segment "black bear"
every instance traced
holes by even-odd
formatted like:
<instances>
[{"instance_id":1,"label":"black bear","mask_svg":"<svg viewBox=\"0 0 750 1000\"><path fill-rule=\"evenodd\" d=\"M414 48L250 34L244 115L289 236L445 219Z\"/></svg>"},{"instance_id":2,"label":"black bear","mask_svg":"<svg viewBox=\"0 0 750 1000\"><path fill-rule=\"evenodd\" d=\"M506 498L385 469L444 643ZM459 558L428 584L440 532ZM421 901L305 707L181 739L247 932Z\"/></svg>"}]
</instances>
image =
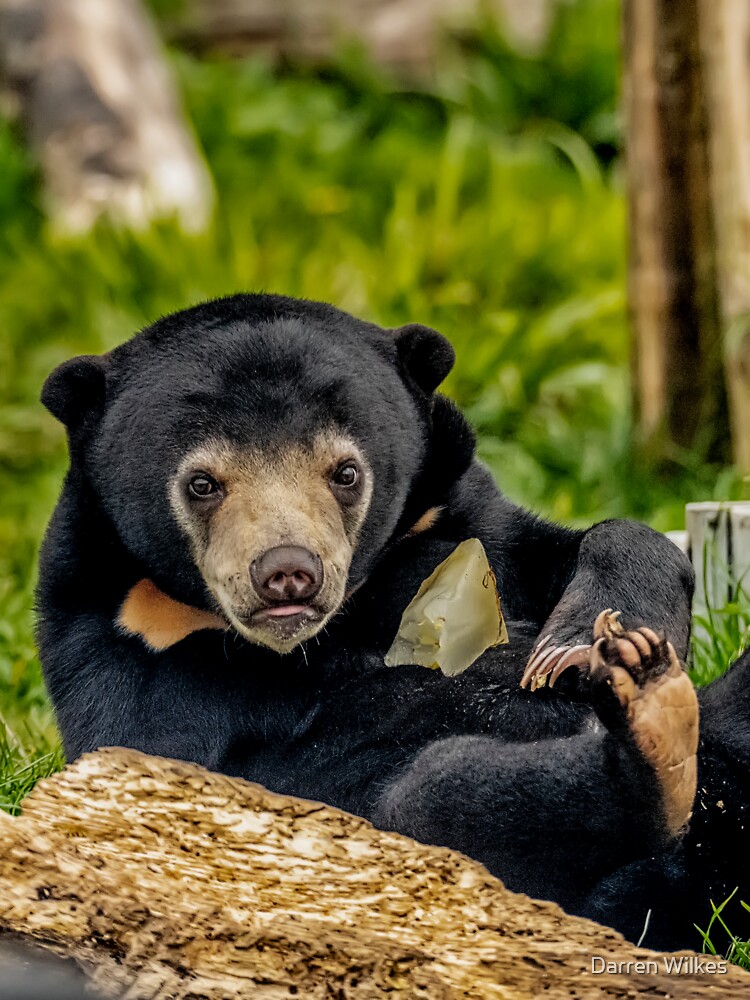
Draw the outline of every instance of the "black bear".
<instances>
[{"instance_id":1,"label":"black bear","mask_svg":"<svg viewBox=\"0 0 750 1000\"><path fill-rule=\"evenodd\" d=\"M40 556L38 636L45 675L68 758L108 744L191 761L292 794L325 801L425 841L457 848L483 862L511 888L558 901L572 912L594 915L636 939L648 922L647 943L666 947L696 944L692 923L739 884L748 899L745 821L750 803L750 661L746 658L702 694L696 805L697 702L682 665L688 646L693 572L672 542L638 523L611 520L577 532L541 520L506 500L475 456L473 435L457 408L435 391L453 365L454 351L443 336L419 324L388 331L324 304L268 295L236 295L165 317L107 355L75 358L50 374L42 401L68 429L71 465ZM388 668L383 661L407 605L430 572L467 538L480 538L496 576L511 637L455 679L418 667Z\"/></svg>"}]
</instances>

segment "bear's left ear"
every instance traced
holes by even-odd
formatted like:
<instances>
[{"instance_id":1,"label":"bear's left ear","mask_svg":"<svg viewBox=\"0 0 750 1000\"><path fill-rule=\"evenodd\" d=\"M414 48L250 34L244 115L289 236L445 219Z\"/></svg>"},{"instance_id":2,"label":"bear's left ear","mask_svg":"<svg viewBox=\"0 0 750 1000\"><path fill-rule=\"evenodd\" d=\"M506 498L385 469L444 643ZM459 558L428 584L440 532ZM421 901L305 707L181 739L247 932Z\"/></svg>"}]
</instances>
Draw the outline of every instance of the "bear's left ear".
<instances>
[{"instance_id":1,"label":"bear's left ear","mask_svg":"<svg viewBox=\"0 0 750 1000\"><path fill-rule=\"evenodd\" d=\"M99 418L104 409L106 385L105 362L101 356L92 355L77 357L63 363L54 370L45 381L41 395L41 402L73 435L84 425Z\"/></svg>"},{"instance_id":2,"label":"bear's left ear","mask_svg":"<svg viewBox=\"0 0 750 1000\"><path fill-rule=\"evenodd\" d=\"M409 375L422 390L430 394L441 384L453 367L455 360L455 353L451 344L443 335L428 327L418 324L410 324L393 330L399 356Z\"/></svg>"}]
</instances>

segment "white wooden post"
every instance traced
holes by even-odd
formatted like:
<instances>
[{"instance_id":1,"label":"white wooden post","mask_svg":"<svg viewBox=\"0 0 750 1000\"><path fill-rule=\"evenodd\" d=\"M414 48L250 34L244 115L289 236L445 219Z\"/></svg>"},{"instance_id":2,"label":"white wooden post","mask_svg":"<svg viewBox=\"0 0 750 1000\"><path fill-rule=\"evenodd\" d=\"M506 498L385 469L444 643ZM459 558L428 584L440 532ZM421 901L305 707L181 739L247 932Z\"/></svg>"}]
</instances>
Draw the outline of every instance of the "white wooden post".
<instances>
[{"instance_id":1,"label":"white wooden post","mask_svg":"<svg viewBox=\"0 0 750 1000\"><path fill-rule=\"evenodd\" d=\"M741 587L745 595L750 599L750 502L733 504L730 510L731 524L732 565L735 582Z\"/></svg>"},{"instance_id":2,"label":"white wooden post","mask_svg":"<svg viewBox=\"0 0 750 1000\"><path fill-rule=\"evenodd\" d=\"M688 552L696 572L696 584L693 615L705 616L709 609L720 608L736 598L738 587L743 587L746 594L750 592L750 502L704 502L687 504L686 509L686 525L688 540ZM696 635L705 636L705 630L698 624L694 629Z\"/></svg>"}]
</instances>

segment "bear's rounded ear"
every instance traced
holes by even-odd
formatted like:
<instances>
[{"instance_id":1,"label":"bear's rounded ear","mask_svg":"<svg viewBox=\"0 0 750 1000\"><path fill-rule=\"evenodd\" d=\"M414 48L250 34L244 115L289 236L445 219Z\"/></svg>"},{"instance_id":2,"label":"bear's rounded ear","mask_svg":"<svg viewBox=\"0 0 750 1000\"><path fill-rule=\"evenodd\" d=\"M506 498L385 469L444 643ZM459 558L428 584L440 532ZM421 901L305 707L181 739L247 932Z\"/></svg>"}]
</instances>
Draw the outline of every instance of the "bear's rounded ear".
<instances>
[{"instance_id":1,"label":"bear's rounded ear","mask_svg":"<svg viewBox=\"0 0 750 1000\"><path fill-rule=\"evenodd\" d=\"M407 371L416 384L425 392L432 393L446 377L453 367L455 360L455 353L451 344L443 335L428 327L418 324L410 324L393 330L399 355Z\"/></svg>"},{"instance_id":2,"label":"bear's rounded ear","mask_svg":"<svg viewBox=\"0 0 750 1000\"><path fill-rule=\"evenodd\" d=\"M98 419L104 409L106 376L104 359L98 355L77 357L65 362L59 366L49 375L44 384L41 395L41 402L69 431L74 432L91 419Z\"/></svg>"}]
</instances>

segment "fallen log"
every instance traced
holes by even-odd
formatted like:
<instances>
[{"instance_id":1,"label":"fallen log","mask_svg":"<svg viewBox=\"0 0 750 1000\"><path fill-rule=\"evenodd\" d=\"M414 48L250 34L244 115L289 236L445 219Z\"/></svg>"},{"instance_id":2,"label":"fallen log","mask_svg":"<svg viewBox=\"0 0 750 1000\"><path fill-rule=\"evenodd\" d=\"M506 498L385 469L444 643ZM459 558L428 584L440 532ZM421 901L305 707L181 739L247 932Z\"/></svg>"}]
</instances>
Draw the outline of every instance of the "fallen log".
<instances>
[{"instance_id":1,"label":"fallen log","mask_svg":"<svg viewBox=\"0 0 750 1000\"><path fill-rule=\"evenodd\" d=\"M205 771L199 767L122 750L107 750L85 756L60 774L41 782L25 802L21 818L0 817L0 943L6 934L75 961L103 997L182 998L367 998L384 996L503 999L624 997L730 998L750 992L750 975L731 967L723 974L667 974L662 955L632 946L613 931L586 920L567 916L557 906L509 892L479 864L449 850L421 845L403 836L376 831L368 822L326 806L272 793L259 786ZM616 974L592 974L592 958L625 964Z\"/></svg>"},{"instance_id":2,"label":"fallen log","mask_svg":"<svg viewBox=\"0 0 750 1000\"><path fill-rule=\"evenodd\" d=\"M357 39L372 60L407 76L427 77L436 65L442 33L459 33L476 24L480 15L494 17L509 39L522 51L537 51L546 39L558 0L526 0L522 5L514 0L340 0L214 0L187 0L172 19L170 34L192 51L205 49L240 56L259 51L296 60L325 63L334 57L342 42Z\"/></svg>"}]
</instances>

